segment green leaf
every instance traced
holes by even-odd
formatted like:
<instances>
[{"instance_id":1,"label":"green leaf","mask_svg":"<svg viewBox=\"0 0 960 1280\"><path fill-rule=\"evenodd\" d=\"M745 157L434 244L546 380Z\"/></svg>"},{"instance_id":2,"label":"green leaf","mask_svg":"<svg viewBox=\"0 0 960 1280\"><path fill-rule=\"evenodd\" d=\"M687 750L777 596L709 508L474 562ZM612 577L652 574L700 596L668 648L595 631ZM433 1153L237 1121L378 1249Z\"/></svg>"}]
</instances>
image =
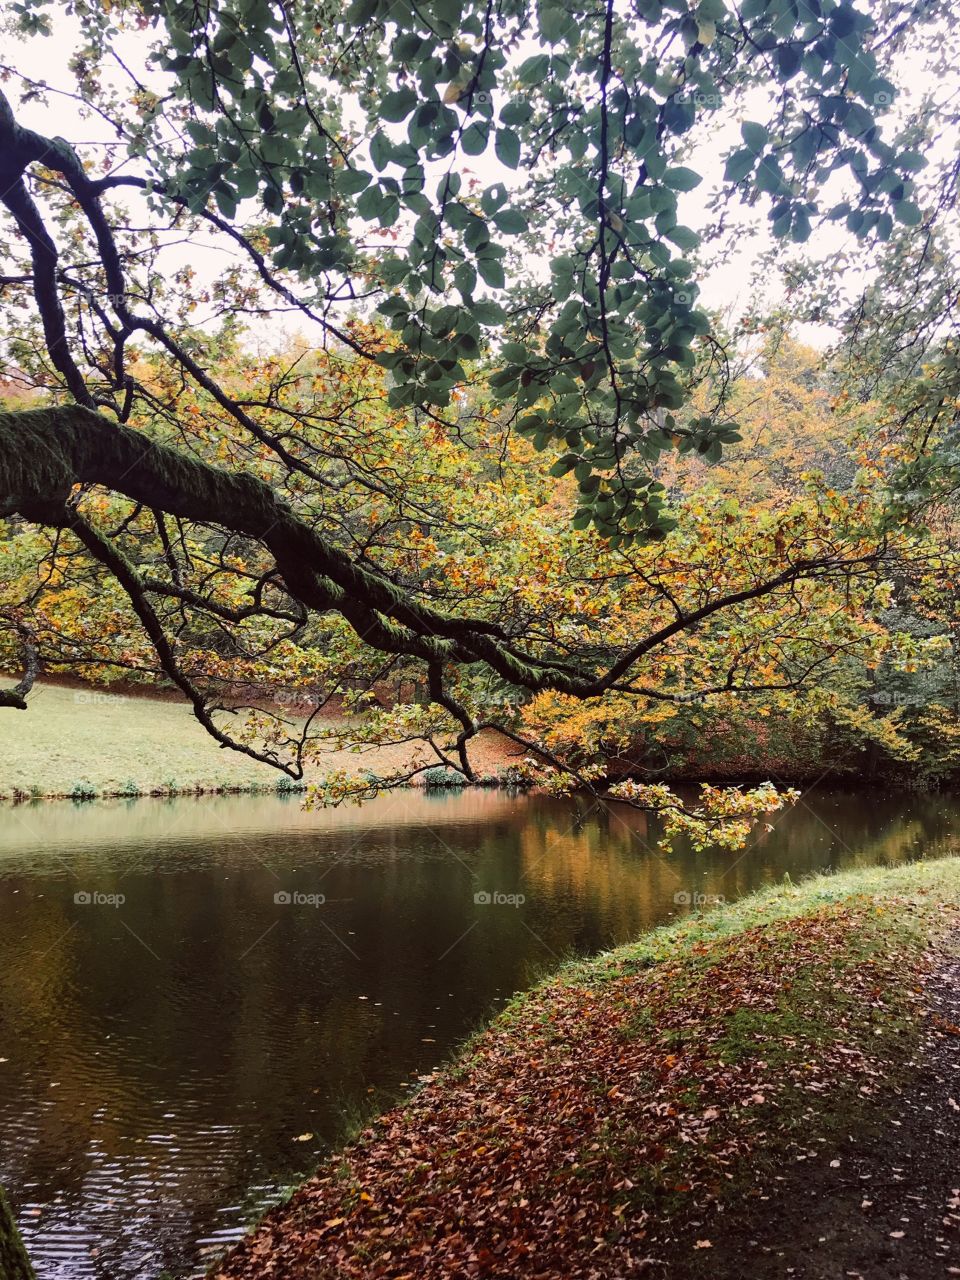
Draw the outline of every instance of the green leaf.
<instances>
[{"instance_id":1,"label":"green leaf","mask_svg":"<svg viewBox=\"0 0 960 1280\"><path fill-rule=\"evenodd\" d=\"M893 212L897 221L906 226L910 227L919 225L922 220L922 213L918 205L914 201L905 200L894 205Z\"/></svg>"},{"instance_id":2,"label":"green leaf","mask_svg":"<svg viewBox=\"0 0 960 1280\"><path fill-rule=\"evenodd\" d=\"M494 223L498 229L505 234L510 235L520 234L527 230L528 225L525 217L519 210L507 208L500 211L493 218Z\"/></svg>"},{"instance_id":3,"label":"green leaf","mask_svg":"<svg viewBox=\"0 0 960 1280\"><path fill-rule=\"evenodd\" d=\"M392 144L383 132L378 130L370 140L370 154L371 160L377 170L382 171L390 161L392 150Z\"/></svg>"},{"instance_id":4,"label":"green leaf","mask_svg":"<svg viewBox=\"0 0 960 1280\"><path fill-rule=\"evenodd\" d=\"M504 106L500 114L500 122L504 125L514 126L526 123L533 113L533 108L528 101L514 99Z\"/></svg>"},{"instance_id":5,"label":"green leaf","mask_svg":"<svg viewBox=\"0 0 960 1280\"><path fill-rule=\"evenodd\" d=\"M662 180L665 185L676 191L687 192L697 187L702 181L702 176L690 168L681 166L666 169Z\"/></svg>"},{"instance_id":6,"label":"green leaf","mask_svg":"<svg viewBox=\"0 0 960 1280\"><path fill-rule=\"evenodd\" d=\"M747 148L755 155L759 155L768 141L768 131L763 125L753 122L744 122L741 126L741 134Z\"/></svg>"},{"instance_id":7,"label":"green leaf","mask_svg":"<svg viewBox=\"0 0 960 1280\"><path fill-rule=\"evenodd\" d=\"M485 189L481 197L481 208L486 215L491 216L503 207L509 197L509 191L503 184L497 183Z\"/></svg>"},{"instance_id":8,"label":"green leaf","mask_svg":"<svg viewBox=\"0 0 960 1280\"><path fill-rule=\"evenodd\" d=\"M856 103L851 103L843 123L846 133L852 137L860 137L874 128L875 123L871 114L866 108Z\"/></svg>"},{"instance_id":9,"label":"green leaf","mask_svg":"<svg viewBox=\"0 0 960 1280\"><path fill-rule=\"evenodd\" d=\"M367 188L360 197L356 205L357 215L367 221L378 220L386 206L386 200L379 187L374 185Z\"/></svg>"},{"instance_id":10,"label":"green leaf","mask_svg":"<svg viewBox=\"0 0 960 1280\"><path fill-rule=\"evenodd\" d=\"M791 229L791 236L794 242L799 243L804 243L809 239L811 232L811 225L807 213L801 209L795 213Z\"/></svg>"},{"instance_id":11,"label":"green leaf","mask_svg":"<svg viewBox=\"0 0 960 1280\"><path fill-rule=\"evenodd\" d=\"M462 185L462 181L461 174L450 172L440 179L437 189L437 196L441 201L454 199L460 192Z\"/></svg>"},{"instance_id":12,"label":"green leaf","mask_svg":"<svg viewBox=\"0 0 960 1280\"><path fill-rule=\"evenodd\" d=\"M388 395L388 403L390 407L401 407L412 404L414 393L414 387L409 384L402 384L390 388Z\"/></svg>"},{"instance_id":13,"label":"green leaf","mask_svg":"<svg viewBox=\"0 0 960 1280\"><path fill-rule=\"evenodd\" d=\"M482 299L475 302L471 308L471 315L478 323L488 325L500 325L506 318L506 312L501 304L489 299Z\"/></svg>"},{"instance_id":14,"label":"green leaf","mask_svg":"<svg viewBox=\"0 0 960 1280\"><path fill-rule=\"evenodd\" d=\"M550 67L550 57L546 54L541 54L525 59L518 71L518 76L522 84L535 85L540 83L547 77Z\"/></svg>"},{"instance_id":15,"label":"green leaf","mask_svg":"<svg viewBox=\"0 0 960 1280\"><path fill-rule=\"evenodd\" d=\"M839 38L845 38L856 30L858 25L857 15L852 5L845 3L840 3L831 15L830 22L833 33Z\"/></svg>"},{"instance_id":16,"label":"green leaf","mask_svg":"<svg viewBox=\"0 0 960 1280\"><path fill-rule=\"evenodd\" d=\"M752 171L756 160L755 154L748 147L735 152L727 159L724 176L726 181L732 183L739 183Z\"/></svg>"},{"instance_id":17,"label":"green leaf","mask_svg":"<svg viewBox=\"0 0 960 1280\"><path fill-rule=\"evenodd\" d=\"M684 251L690 251L698 247L700 243L700 237L695 231L688 227L681 225L674 227L666 233L667 238Z\"/></svg>"},{"instance_id":18,"label":"green leaf","mask_svg":"<svg viewBox=\"0 0 960 1280\"><path fill-rule=\"evenodd\" d=\"M782 175L778 163L773 157L768 155L761 160L757 170L755 181L758 190L769 193L778 192L782 186Z\"/></svg>"},{"instance_id":19,"label":"green leaf","mask_svg":"<svg viewBox=\"0 0 960 1280\"><path fill-rule=\"evenodd\" d=\"M404 259L394 257L384 260L380 265L380 275L387 287L395 287L401 284L410 272L409 263Z\"/></svg>"},{"instance_id":20,"label":"green leaf","mask_svg":"<svg viewBox=\"0 0 960 1280\"><path fill-rule=\"evenodd\" d=\"M456 30L460 22L462 11L462 0L433 0L433 12L438 19L452 30Z\"/></svg>"},{"instance_id":21,"label":"green leaf","mask_svg":"<svg viewBox=\"0 0 960 1280\"><path fill-rule=\"evenodd\" d=\"M477 269L481 278L492 288L502 289L505 285L505 275L503 266L498 259L488 258L478 258L477 263Z\"/></svg>"},{"instance_id":22,"label":"green leaf","mask_svg":"<svg viewBox=\"0 0 960 1280\"><path fill-rule=\"evenodd\" d=\"M788 208L784 211L772 216L771 228L771 232L774 237L778 239L784 239L790 232L792 224L792 211Z\"/></svg>"},{"instance_id":23,"label":"green leaf","mask_svg":"<svg viewBox=\"0 0 960 1280\"><path fill-rule=\"evenodd\" d=\"M557 461L550 469L549 474L556 477L562 477L567 474L577 466L577 459L575 455L567 454Z\"/></svg>"},{"instance_id":24,"label":"green leaf","mask_svg":"<svg viewBox=\"0 0 960 1280\"><path fill-rule=\"evenodd\" d=\"M877 237L881 242L885 242L889 240L893 230L893 220L890 214L884 212L877 221L876 230Z\"/></svg>"},{"instance_id":25,"label":"green leaf","mask_svg":"<svg viewBox=\"0 0 960 1280\"><path fill-rule=\"evenodd\" d=\"M465 262L458 265L454 272L454 282L464 302L470 304L472 303L472 295L477 283L477 272L470 263Z\"/></svg>"},{"instance_id":26,"label":"green leaf","mask_svg":"<svg viewBox=\"0 0 960 1280\"><path fill-rule=\"evenodd\" d=\"M464 233L464 242L467 247L475 251L488 244L490 240L490 233L487 223L481 218L472 215Z\"/></svg>"},{"instance_id":27,"label":"green leaf","mask_svg":"<svg viewBox=\"0 0 960 1280\"><path fill-rule=\"evenodd\" d=\"M540 413L532 413L525 416L518 421L516 425L517 432L524 434L536 431L539 432L545 425L545 419Z\"/></svg>"},{"instance_id":28,"label":"green leaf","mask_svg":"<svg viewBox=\"0 0 960 1280\"><path fill-rule=\"evenodd\" d=\"M397 90L388 92L380 102L379 115L383 120L393 123L400 123L409 116L418 104L418 98L415 92L410 88L405 86Z\"/></svg>"},{"instance_id":29,"label":"green leaf","mask_svg":"<svg viewBox=\"0 0 960 1280\"><path fill-rule=\"evenodd\" d=\"M781 45L775 50L775 59L778 71L782 79L789 79L799 71L802 64L803 56L802 46L790 43Z\"/></svg>"},{"instance_id":30,"label":"green leaf","mask_svg":"<svg viewBox=\"0 0 960 1280\"><path fill-rule=\"evenodd\" d=\"M819 137L815 128L809 127L796 136L791 147L794 166L799 170L805 170L816 154L819 146Z\"/></svg>"},{"instance_id":31,"label":"green leaf","mask_svg":"<svg viewBox=\"0 0 960 1280\"><path fill-rule=\"evenodd\" d=\"M510 129L499 128L496 133L495 146L495 153L500 162L509 168L515 169L519 166L521 145L518 135Z\"/></svg>"},{"instance_id":32,"label":"green leaf","mask_svg":"<svg viewBox=\"0 0 960 1280\"><path fill-rule=\"evenodd\" d=\"M352 25L361 25L366 22L376 13L379 6L378 0L354 0L345 15L345 20Z\"/></svg>"},{"instance_id":33,"label":"green leaf","mask_svg":"<svg viewBox=\"0 0 960 1280\"><path fill-rule=\"evenodd\" d=\"M337 187L339 192L345 195L357 194L367 188L371 181L371 175L361 169L339 169L337 177Z\"/></svg>"},{"instance_id":34,"label":"green leaf","mask_svg":"<svg viewBox=\"0 0 960 1280\"><path fill-rule=\"evenodd\" d=\"M577 29L571 15L563 8L552 5L541 4L539 16L540 20L540 33L544 41L551 44L556 44L566 40L571 33Z\"/></svg>"},{"instance_id":35,"label":"green leaf","mask_svg":"<svg viewBox=\"0 0 960 1280\"><path fill-rule=\"evenodd\" d=\"M481 154L487 148L490 127L487 122L474 121L464 132L461 139L462 148L465 154L473 156Z\"/></svg>"},{"instance_id":36,"label":"green leaf","mask_svg":"<svg viewBox=\"0 0 960 1280\"><path fill-rule=\"evenodd\" d=\"M214 195L219 210L225 219L231 220L235 217L237 208L237 193L230 185L221 182L214 188Z\"/></svg>"},{"instance_id":37,"label":"green leaf","mask_svg":"<svg viewBox=\"0 0 960 1280\"><path fill-rule=\"evenodd\" d=\"M418 35L408 32L398 37L393 46L394 56L400 61L408 63L414 61L423 49L426 42Z\"/></svg>"},{"instance_id":38,"label":"green leaf","mask_svg":"<svg viewBox=\"0 0 960 1280\"><path fill-rule=\"evenodd\" d=\"M528 357L528 350L525 344L521 342L509 341L501 345L500 352L500 356L514 364L524 364Z\"/></svg>"},{"instance_id":39,"label":"green leaf","mask_svg":"<svg viewBox=\"0 0 960 1280\"><path fill-rule=\"evenodd\" d=\"M259 184L259 174L253 169L236 167L230 172L237 190L240 199L251 197L256 194Z\"/></svg>"}]
</instances>

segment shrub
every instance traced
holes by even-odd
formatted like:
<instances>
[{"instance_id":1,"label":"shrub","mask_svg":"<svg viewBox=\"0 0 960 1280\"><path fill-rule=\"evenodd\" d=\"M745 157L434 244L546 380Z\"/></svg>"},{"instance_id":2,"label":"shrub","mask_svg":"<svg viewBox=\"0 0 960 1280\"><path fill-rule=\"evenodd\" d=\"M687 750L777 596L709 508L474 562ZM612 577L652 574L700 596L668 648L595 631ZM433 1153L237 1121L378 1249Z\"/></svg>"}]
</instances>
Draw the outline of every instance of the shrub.
<instances>
[{"instance_id":1,"label":"shrub","mask_svg":"<svg viewBox=\"0 0 960 1280\"><path fill-rule=\"evenodd\" d=\"M301 781L296 780L282 773L276 780L274 789L279 793L292 793L304 790L305 784Z\"/></svg>"},{"instance_id":2,"label":"shrub","mask_svg":"<svg viewBox=\"0 0 960 1280\"><path fill-rule=\"evenodd\" d=\"M445 766L436 766L425 771L422 775L422 784L427 790L442 789L455 789L462 788L465 784L465 779L462 774Z\"/></svg>"}]
</instances>

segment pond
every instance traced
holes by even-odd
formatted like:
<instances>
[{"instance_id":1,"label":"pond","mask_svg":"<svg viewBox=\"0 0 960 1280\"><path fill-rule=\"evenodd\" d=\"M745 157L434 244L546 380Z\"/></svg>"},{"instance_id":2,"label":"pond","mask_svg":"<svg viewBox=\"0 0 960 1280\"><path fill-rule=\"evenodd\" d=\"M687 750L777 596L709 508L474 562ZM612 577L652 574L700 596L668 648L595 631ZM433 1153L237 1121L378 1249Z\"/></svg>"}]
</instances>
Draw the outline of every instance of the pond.
<instances>
[{"instance_id":1,"label":"pond","mask_svg":"<svg viewBox=\"0 0 960 1280\"><path fill-rule=\"evenodd\" d=\"M20 1220L41 1280L134 1280L192 1276L365 1115L409 1090L503 1001L572 954L596 952L689 909L701 894L727 901L765 883L829 868L894 862L956 849L960 807L951 797L813 792L737 854L659 853L643 815L485 790L465 794L400 792L360 808L305 813L296 797L263 796L24 806L0 810L0 1176Z\"/></svg>"}]
</instances>

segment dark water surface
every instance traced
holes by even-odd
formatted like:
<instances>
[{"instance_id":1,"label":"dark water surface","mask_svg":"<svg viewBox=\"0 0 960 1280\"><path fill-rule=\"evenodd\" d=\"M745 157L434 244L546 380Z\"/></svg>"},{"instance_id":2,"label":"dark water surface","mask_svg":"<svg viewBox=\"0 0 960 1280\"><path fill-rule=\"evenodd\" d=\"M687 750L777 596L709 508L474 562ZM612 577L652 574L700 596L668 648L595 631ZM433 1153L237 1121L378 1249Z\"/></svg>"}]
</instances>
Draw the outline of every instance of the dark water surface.
<instances>
[{"instance_id":1,"label":"dark water surface","mask_svg":"<svg viewBox=\"0 0 960 1280\"><path fill-rule=\"evenodd\" d=\"M489 792L454 795L396 794L359 809L303 813L296 798L261 797L32 806L0 809L0 1171L42 1280L151 1280L192 1275L261 1208L312 1166L359 1112L406 1091L503 1000L572 953L598 951L688 909L683 900L704 893L731 900L758 885L823 869L885 863L950 851L960 846L960 806L951 798L815 792L741 854L658 854L642 816ZM522 903L474 900L477 894L525 899Z\"/></svg>"}]
</instances>

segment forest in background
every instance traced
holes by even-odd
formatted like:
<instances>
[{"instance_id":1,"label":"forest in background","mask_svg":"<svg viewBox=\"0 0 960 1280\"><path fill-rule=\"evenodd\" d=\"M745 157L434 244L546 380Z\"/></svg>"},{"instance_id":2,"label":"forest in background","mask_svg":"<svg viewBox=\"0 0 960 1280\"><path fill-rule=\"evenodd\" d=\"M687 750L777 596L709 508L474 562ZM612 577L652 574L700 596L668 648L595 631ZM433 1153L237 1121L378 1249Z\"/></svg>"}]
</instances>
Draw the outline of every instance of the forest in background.
<instances>
[{"instance_id":1,"label":"forest in background","mask_svg":"<svg viewBox=\"0 0 960 1280\"><path fill-rule=\"evenodd\" d=\"M428 776L476 784L469 744L494 729L522 753L510 776L558 794L581 789L668 816L668 829L738 845L751 821L784 803L773 785L830 775L929 786L951 781L958 767L956 644L957 341L955 28L942 5L887 0L865 12L843 0L638 0L592 8L571 0L433 0L427 8L370 0L320 15L262 0L73 6L61 32L45 0L22 0L7 18L27 61L1 69L1 340L7 400L0 417L0 517L3 521L0 653L15 683L0 690L0 706L25 711L40 672L176 689L213 741L299 785L333 743L359 759L310 787L313 800L337 803ZM708 306L704 286L753 235L753 306ZM417 758L383 774L361 768L364 747L417 745ZM692 810L668 784L705 775L750 787L707 788ZM799 342L806 323L831 346L820 354Z\"/></svg>"},{"instance_id":2,"label":"forest in background","mask_svg":"<svg viewBox=\"0 0 960 1280\"><path fill-rule=\"evenodd\" d=\"M464 605L490 619L514 614L561 645L617 644L666 622L669 614L770 575L783 560L829 546L866 546L874 530L885 529L885 571L798 584L783 598L728 609L669 642L647 674L650 693L613 693L585 702L552 691L521 696L485 674L457 672L456 697L545 753L504 771L512 780L568 786L571 778L807 782L825 776L926 787L953 781L960 770L956 511L943 501L925 527L890 524L891 486L905 452L898 434L876 430L885 415L883 380L875 387L838 352L826 354L797 341L783 316L749 321L730 371L729 408L742 438L723 460L666 451L655 466L672 527L647 546L618 547L576 519L577 494L569 454L503 427L500 408L476 381L457 397L455 430L392 404L386 376L348 351L334 357L299 341L266 355L230 329L209 340L204 359L217 363L234 395L269 402L278 432L286 414L309 423L335 477L340 456L339 483L302 502L313 518L331 522L357 559L373 561L439 606ZM301 628L282 618L255 616L235 630L173 607L168 614L182 663L225 706L243 708L249 734L264 733L263 711L297 725L313 709L312 735L327 748L444 740L450 734L415 661L369 651L343 619L319 616ZM0 579L22 601L46 673L75 675L95 685L170 689L126 596L102 566L84 559L69 537L13 520L0 551ZM169 380L161 363L145 358L137 376L157 405L137 426L164 441L173 421L190 423L191 448L211 463L250 465L250 452L204 393ZM225 601L239 618L250 595L250 569L235 539L176 529L177 552L195 573L225 578ZM126 526L142 569L159 576L174 560L169 536L152 515L101 494L99 518ZM359 766L329 782L334 799L368 787L373 779ZM0 631L7 668L17 666L16 631ZM427 754L435 786L444 783L443 765ZM36 398L7 384L14 401Z\"/></svg>"}]
</instances>

